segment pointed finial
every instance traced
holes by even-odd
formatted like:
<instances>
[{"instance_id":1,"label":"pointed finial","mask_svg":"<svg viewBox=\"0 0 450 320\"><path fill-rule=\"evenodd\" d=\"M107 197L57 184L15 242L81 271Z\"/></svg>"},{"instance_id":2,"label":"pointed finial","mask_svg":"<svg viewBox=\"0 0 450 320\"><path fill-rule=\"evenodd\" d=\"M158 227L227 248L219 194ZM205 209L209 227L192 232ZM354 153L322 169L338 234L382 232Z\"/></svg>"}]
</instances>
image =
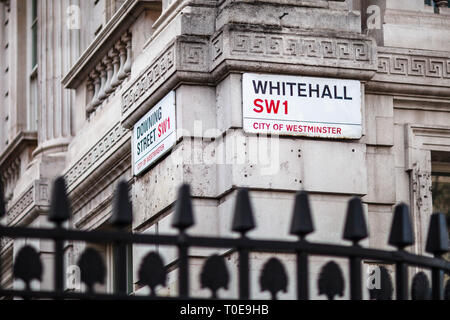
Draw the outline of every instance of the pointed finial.
<instances>
[{"instance_id":1,"label":"pointed finial","mask_svg":"<svg viewBox=\"0 0 450 320\"><path fill-rule=\"evenodd\" d=\"M412 227L411 219L408 206L405 204L401 204L396 206L389 240L389 244L398 248L399 249L403 249L414 244L414 235Z\"/></svg>"},{"instance_id":2,"label":"pointed finial","mask_svg":"<svg viewBox=\"0 0 450 320\"><path fill-rule=\"evenodd\" d=\"M307 192L301 192L297 193L295 203L293 216L291 226L290 234L298 236L302 238L306 237L309 234L315 231L314 225L313 221Z\"/></svg>"},{"instance_id":3,"label":"pointed finial","mask_svg":"<svg viewBox=\"0 0 450 320\"><path fill-rule=\"evenodd\" d=\"M195 224L194 220L191 196L190 186L186 184L179 189L178 198L176 203L175 214L174 218L172 222L172 227L180 230L181 232L189 228Z\"/></svg>"},{"instance_id":4,"label":"pointed finial","mask_svg":"<svg viewBox=\"0 0 450 320\"><path fill-rule=\"evenodd\" d=\"M355 244L362 240L367 238L369 235L361 199L359 198L354 198L350 200L348 208L343 239L351 241Z\"/></svg>"},{"instance_id":5,"label":"pointed finial","mask_svg":"<svg viewBox=\"0 0 450 320\"><path fill-rule=\"evenodd\" d=\"M448 231L446 223L446 217L441 213L436 213L431 216L431 218L426 247L426 252L439 256L448 252L449 248L449 240Z\"/></svg>"},{"instance_id":6,"label":"pointed finial","mask_svg":"<svg viewBox=\"0 0 450 320\"><path fill-rule=\"evenodd\" d=\"M49 213L48 220L58 225L60 225L70 219L71 212L69 200L66 191L66 185L64 177L59 177L54 181L53 185L51 201L51 205Z\"/></svg>"},{"instance_id":7,"label":"pointed finial","mask_svg":"<svg viewBox=\"0 0 450 320\"><path fill-rule=\"evenodd\" d=\"M124 181L120 181L117 187L114 195L113 204L113 211L112 215L110 219L110 224L118 228L125 228L131 225L133 217L132 210L132 206L131 202L129 198L129 188L128 183Z\"/></svg>"},{"instance_id":8,"label":"pointed finial","mask_svg":"<svg viewBox=\"0 0 450 320\"><path fill-rule=\"evenodd\" d=\"M243 235L249 231L255 228L255 224L253 216L253 213L249 197L248 189L240 189L238 192L237 197L234 216L232 227L232 231L241 233Z\"/></svg>"},{"instance_id":9,"label":"pointed finial","mask_svg":"<svg viewBox=\"0 0 450 320\"><path fill-rule=\"evenodd\" d=\"M6 205L5 201L4 194L3 182L1 178L0 179L0 218L4 217L6 214Z\"/></svg>"}]
</instances>

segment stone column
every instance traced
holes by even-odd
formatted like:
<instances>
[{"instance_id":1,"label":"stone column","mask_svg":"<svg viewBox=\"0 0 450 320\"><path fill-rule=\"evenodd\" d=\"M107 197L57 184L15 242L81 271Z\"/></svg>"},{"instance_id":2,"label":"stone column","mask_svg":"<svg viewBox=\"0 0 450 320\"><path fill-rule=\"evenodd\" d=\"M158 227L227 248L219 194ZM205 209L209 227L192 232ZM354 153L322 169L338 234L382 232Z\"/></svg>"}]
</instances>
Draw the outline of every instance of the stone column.
<instances>
[{"instance_id":1,"label":"stone column","mask_svg":"<svg viewBox=\"0 0 450 320\"><path fill-rule=\"evenodd\" d=\"M39 94L40 107L38 135L40 144L34 154L36 156L42 153L46 155L65 153L72 136L72 115L73 93L62 86L61 80L75 62L79 55L79 44L80 30L68 23L68 17L71 6L79 7L79 0L39 0L38 19L39 19L38 54Z\"/></svg>"}]
</instances>

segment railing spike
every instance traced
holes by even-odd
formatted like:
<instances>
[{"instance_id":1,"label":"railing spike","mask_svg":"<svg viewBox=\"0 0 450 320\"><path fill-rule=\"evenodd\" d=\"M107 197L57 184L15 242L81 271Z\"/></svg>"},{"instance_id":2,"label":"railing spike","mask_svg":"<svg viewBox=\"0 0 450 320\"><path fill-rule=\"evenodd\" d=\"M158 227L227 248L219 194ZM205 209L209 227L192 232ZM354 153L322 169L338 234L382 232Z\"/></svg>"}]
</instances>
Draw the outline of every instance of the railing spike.
<instances>
[{"instance_id":1,"label":"railing spike","mask_svg":"<svg viewBox=\"0 0 450 320\"><path fill-rule=\"evenodd\" d=\"M253 215L252 207L250 202L249 193L247 189L240 189L238 192L237 197L234 215L232 227L232 231L237 232L244 234L256 227Z\"/></svg>"},{"instance_id":2,"label":"railing spike","mask_svg":"<svg viewBox=\"0 0 450 320\"><path fill-rule=\"evenodd\" d=\"M366 220L364 214L362 202L360 198L352 198L349 203L345 225L343 239L351 241L355 243L355 244L362 240L367 238L369 235L367 228Z\"/></svg>"},{"instance_id":3,"label":"railing spike","mask_svg":"<svg viewBox=\"0 0 450 320\"><path fill-rule=\"evenodd\" d=\"M3 182L1 178L0 179L0 218L4 217L6 214L6 207L4 195L4 191Z\"/></svg>"},{"instance_id":4,"label":"railing spike","mask_svg":"<svg viewBox=\"0 0 450 320\"><path fill-rule=\"evenodd\" d=\"M175 213L174 218L172 222L172 227L173 227L182 231L189 228L195 224L192 205L191 196L190 186L186 184L179 189L178 198L176 204Z\"/></svg>"},{"instance_id":5,"label":"railing spike","mask_svg":"<svg viewBox=\"0 0 450 320\"><path fill-rule=\"evenodd\" d=\"M131 202L129 198L129 187L127 182L121 181L117 186L114 197L113 207L113 211L112 215L110 219L110 224L118 228L126 228L132 224L133 215L132 210L132 206Z\"/></svg>"},{"instance_id":6,"label":"railing spike","mask_svg":"<svg viewBox=\"0 0 450 320\"><path fill-rule=\"evenodd\" d=\"M396 206L392 225L389 240L389 244L396 247L400 249L404 249L405 247L410 246L414 244L414 236L411 219L408 206L403 203L397 206Z\"/></svg>"},{"instance_id":7,"label":"railing spike","mask_svg":"<svg viewBox=\"0 0 450 320\"><path fill-rule=\"evenodd\" d=\"M446 217L441 213L436 213L431 216L431 218L426 247L426 252L439 256L448 252L449 248L449 240L448 231L446 223Z\"/></svg>"},{"instance_id":8,"label":"railing spike","mask_svg":"<svg viewBox=\"0 0 450 320\"><path fill-rule=\"evenodd\" d=\"M53 185L51 203L48 219L58 225L60 225L66 221L70 219L71 211L70 207L70 203L66 191L66 183L64 177L59 177L54 181Z\"/></svg>"},{"instance_id":9,"label":"railing spike","mask_svg":"<svg viewBox=\"0 0 450 320\"><path fill-rule=\"evenodd\" d=\"M299 192L296 196L294 211L291 226L290 234L299 236L300 238L304 238L309 234L315 231L314 223L312 217L308 196L307 192Z\"/></svg>"}]
</instances>

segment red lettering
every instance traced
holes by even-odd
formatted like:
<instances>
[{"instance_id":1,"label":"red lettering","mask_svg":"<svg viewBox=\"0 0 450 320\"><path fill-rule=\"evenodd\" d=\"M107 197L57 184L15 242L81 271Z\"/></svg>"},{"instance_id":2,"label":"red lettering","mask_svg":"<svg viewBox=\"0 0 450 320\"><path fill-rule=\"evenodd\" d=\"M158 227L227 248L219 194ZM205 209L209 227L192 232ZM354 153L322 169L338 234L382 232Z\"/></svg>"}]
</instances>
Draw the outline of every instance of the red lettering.
<instances>
[{"instance_id":1,"label":"red lettering","mask_svg":"<svg viewBox=\"0 0 450 320\"><path fill-rule=\"evenodd\" d=\"M288 101L285 101L283 104L285 108L285 113L287 116L288 112Z\"/></svg>"},{"instance_id":2,"label":"red lettering","mask_svg":"<svg viewBox=\"0 0 450 320\"><path fill-rule=\"evenodd\" d=\"M254 108L254 110L256 113L260 113L264 111L264 109L262 105L263 101L262 99L256 99L254 102L254 104L256 108Z\"/></svg>"},{"instance_id":3,"label":"red lettering","mask_svg":"<svg viewBox=\"0 0 450 320\"><path fill-rule=\"evenodd\" d=\"M279 100L277 101L276 102L277 103L275 107L275 101L274 100L270 100L270 103L269 100L265 100L267 111L269 114L273 112L274 114L278 114L280 105L280 101Z\"/></svg>"},{"instance_id":4,"label":"red lettering","mask_svg":"<svg viewBox=\"0 0 450 320\"><path fill-rule=\"evenodd\" d=\"M158 138L159 138L165 134L166 134L167 131L170 130L170 118L164 120L164 122L160 124L159 123L158 130Z\"/></svg>"}]
</instances>

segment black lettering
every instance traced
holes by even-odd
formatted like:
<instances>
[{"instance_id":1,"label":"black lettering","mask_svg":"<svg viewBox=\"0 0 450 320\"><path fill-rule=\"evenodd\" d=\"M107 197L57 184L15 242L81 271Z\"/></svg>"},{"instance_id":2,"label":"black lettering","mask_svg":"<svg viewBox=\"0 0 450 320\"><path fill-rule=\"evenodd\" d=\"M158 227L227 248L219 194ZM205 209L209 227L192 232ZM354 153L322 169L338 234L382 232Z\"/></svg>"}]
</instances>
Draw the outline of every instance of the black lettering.
<instances>
[{"instance_id":1,"label":"black lettering","mask_svg":"<svg viewBox=\"0 0 450 320\"><path fill-rule=\"evenodd\" d=\"M328 98L333 99L330 89L328 85L325 85L323 91L322 95L322 99L326 97L330 97Z\"/></svg>"},{"instance_id":2,"label":"black lettering","mask_svg":"<svg viewBox=\"0 0 450 320\"><path fill-rule=\"evenodd\" d=\"M344 99L347 100L353 100L353 98L352 97L348 97L347 94L347 88L348 87L344 86Z\"/></svg>"},{"instance_id":3,"label":"black lettering","mask_svg":"<svg viewBox=\"0 0 450 320\"><path fill-rule=\"evenodd\" d=\"M338 91L337 93L338 89L337 91L337 86L334 86L334 98L340 100L344 99L342 98L344 97L338 96Z\"/></svg>"},{"instance_id":4,"label":"black lettering","mask_svg":"<svg viewBox=\"0 0 450 320\"><path fill-rule=\"evenodd\" d=\"M293 88L295 85L295 83L288 83L290 82L286 83L290 88L290 96L293 96L294 95Z\"/></svg>"},{"instance_id":5,"label":"black lettering","mask_svg":"<svg viewBox=\"0 0 450 320\"><path fill-rule=\"evenodd\" d=\"M256 81L253 81L253 83L254 89L256 94L260 94L260 91L262 94L266 94L267 86L267 81L264 82L264 86L262 81L258 81L258 84L256 84Z\"/></svg>"},{"instance_id":6,"label":"black lettering","mask_svg":"<svg viewBox=\"0 0 450 320\"><path fill-rule=\"evenodd\" d=\"M273 85L273 82L270 82L270 94L273 95L273 91L275 90L277 91L277 95L280 95L280 84L278 81L276 86Z\"/></svg>"},{"instance_id":7,"label":"black lettering","mask_svg":"<svg viewBox=\"0 0 450 320\"><path fill-rule=\"evenodd\" d=\"M307 97L306 90L306 84L304 83L299 83L298 86L298 93L299 97Z\"/></svg>"},{"instance_id":8,"label":"black lettering","mask_svg":"<svg viewBox=\"0 0 450 320\"><path fill-rule=\"evenodd\" d=\"M317 96L317 98L320 98L320 88L318 84L316 85L316 89L313 89L313 88L312 84L309 84L309 95L310 99L312 97L312 93L315 92Z\"/></svg>"}]
</instances>

